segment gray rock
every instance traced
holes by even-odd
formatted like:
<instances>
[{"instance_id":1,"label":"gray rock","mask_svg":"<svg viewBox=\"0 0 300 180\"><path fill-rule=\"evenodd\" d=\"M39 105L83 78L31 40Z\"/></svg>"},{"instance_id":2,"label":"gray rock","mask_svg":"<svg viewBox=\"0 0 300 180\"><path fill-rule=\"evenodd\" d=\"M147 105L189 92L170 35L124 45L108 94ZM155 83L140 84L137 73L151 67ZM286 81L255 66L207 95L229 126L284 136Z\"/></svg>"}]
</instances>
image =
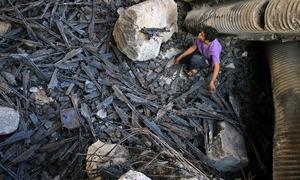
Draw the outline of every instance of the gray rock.
<instances>
[{"instance_id":1,"label":"gray rock","mask_svg":"<svg viewBox=\"0 0 300 180\"><path fill-rule=\"evenodd\" d=\"M125 10L123 7L121 7L117 9L117 13L120 15L122 15Z\"/></svg>"},{"instance_id":2,"label":"gray rock","mask_svg":"<svg viewBox=\"0 0 300 180\"><path fill-rule=\"evenodd\" d=\"M245 50L242 54L242 57L247 57L248 56L248 52L246 51Z\"/></svg>"},{"instance_id":3,"label":"gray rock","mask_svg":"<svg viewBox=\"0 0 300 180\"><path fill-rule=\"evenodd\" d=\"M127 8L121 15L114 26L113 35L118 48L131 59L135 61L144 61L155 58L159 53L160 47L162 43L167 41L177 29L177 4L172 0L149 0ZM168 32L160 32L155 36L150 38L144 33L140 31L144 28L157 28L161 29L166 28L170 31Z\"/></svg>"},{"instance_id":4,"label":"gray rock","mask_svg":"<svg viewBox=\"0 0 300 180\"><path fill-rule=\"evenodd\" d=\"M131 170L129 171L120 177L119 180L152 180L146 176L142 173L135 171Z\"/></svg>"},{"instance_id":5,"label":"gray rock","mask_svg":"<svg viewBox=\"0 0 300 180\"><path fill-rule=\"evenodd\" d=\"M217 125L219 125L221 130L220 131L214 138L212 144L210 144L206 150L207 155L209 159L213 160L215 162L214 165L217 170L224 172L230 171L232 172L237 171L244 167L248 166L248 159L247 152L245 146L244 138L243 137L233 126L226 122L222 122Z\"/></svg>"},{"instance_id":6,"label":"gray rock","mask_svg":"<svg viewBox=\"0 0 300 180\"><path fill-rule=\"evenodd\" d=\"M98 180L103 179L99 176L95 177L95 172L100 169L103 168L107 168L112 166L117 165L121 166L122 164L126 163L129 155L128 150L124 147L120 145L114 144L110 144L102 142L99 140L90 146L89 146L86 158L86 172L90 179L95 179L93 180L100 179Z\"/></svg>"},{"instance_id":7,"label":"gray rock","mask_svg":"<svg viewBox=\"0 0 300 180\"><path fill-rule=\"evenodd\" d=\"M103 119L107 117L107 113L105 109L101 109L99 110L98 110L96 114L98 118L99 118Z\"/></svg>"},{"instance_id":8,"label":"gray rock","mask_svg":"<svg viewBox=\"0 0 300 180\"><path fill-rule=\"evenodd\" d=\"M231 63L225 66L225 67L229 69L235 69L235 67L234 63Z\"/></svg>"},{"instance_id":9,"label":"gray rock","mask_svg":"<svg viewBox=\"0 0 300 180\"><path fill-rule=\"evenodd\" d=\"M11 28L11 24L9 23L0 21L0 35L2 36Z\"/></svg>"},{"instance_id":10,"label":"gray rock","mask_svg":"<svg viewBox=\"0 0 300 180\"><path fill-rule=\"evenodd\" d=\"M5 107L0 107L0 135L4 135L9 134L17 130L19 123L20 117L19 112L11 108Z\"/></svg>"}]
</instances>

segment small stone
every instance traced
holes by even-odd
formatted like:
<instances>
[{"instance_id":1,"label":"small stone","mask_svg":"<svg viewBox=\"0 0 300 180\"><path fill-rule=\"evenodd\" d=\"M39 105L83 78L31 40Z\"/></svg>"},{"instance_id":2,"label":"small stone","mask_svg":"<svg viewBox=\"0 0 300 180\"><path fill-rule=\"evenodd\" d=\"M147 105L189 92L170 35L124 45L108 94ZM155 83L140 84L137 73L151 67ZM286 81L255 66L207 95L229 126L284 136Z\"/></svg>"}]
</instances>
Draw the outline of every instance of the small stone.
<instances>
[{"instance_id":1,"label":"small stone","mask_svg":"<svg viewBox=\"0 0 300 180\"><path fill-rule=\"evenodd\" d=\"M172 84L170 83L173 82L173 79L171 78L165 77L164 80L167 85L168 85Z\"/></svg>"},{"instance_id":2,"label":"small stone","mask_svg":"<svg viewBox=\"0 0 300 180\"><path fill-rule=\"evenodd\" d=\"M85 83L85 92L89 93L97 90L97 89L93 82L86 80Z\"/></svg>"},{"instance_id":3,"label":"small stone","mask_svg":"<svg viewBox=\"0 0 300 180\"><path fill-rule=\"evenodd\" d=\"M36 87L32 87L28 90L32 93L34 93L38 92L38 88Z\"/></svg>"},{"instance_id":4,"label":"small stone","mask_svg":"<svg viewBox=\"0 0 300 180\"><path fill-rule=\"evenodd\" d=\"M247 57L248 56L248 52L246 51L245 50L242 54L242 57Z\"/></svg>"},{"instance_id":5,"label":"small stone","mask_svg":"<svg viewBox=\"0 0 300 180\"><path fill-rule=\"evenodd\" d=\"M115 144L111 144L105 143L99 140L90 146L89 146L86 158L86 171L90 179L103 179L99 176L95 177L94 176L99 169L108 168L112 166L120 166L126 163L129 155L128 150L124 147L120 145Z\"/></svg>"},{"instance_id":6,"label":"small stone","mask_svg":"<svg viewBox=\"0 0 300 180\"><path fill-rule=\"evenodd\" d=\"M9 23L0 21L0 36L3 36L6 32L7 34L7 31L11 28L11 24Z\"/></svg>"},{"instance_id":7,"label":"small stone","mask_svg":"<svg viewBox=\"0 0 300 180\"><path fill-rule=\"evenodd\" d=\"M234 63L231 63L225 66L225 67L229 69L235 69L235 67Z\"/></svg>"},{"instance_id":8,"label":"small stone","mask_svg":"<svg viewBox=\"0 0 300 180\"><path fill-rule=\"evenodd\" d=\"M19 112L11 108L7 107L1 107L0 105L0 135L4 135L9 134L17 130L19 124L20 116Z\"/></svg>"},{"instance_id":9,"label":"small stone","mask_svg":"<svg viewBox=\"0 0 300 180\"><path fill-rule=\"evenodd\" d=\"M120 177L119 180L151 180L151 179L143 174L143 173L131 170L129 171L125 174Z\"/></svg>"},{"instance_id":10,"label":"small stone","mask_svg":"<svg viewBox=\"0 0 300 180\"><path fill-rule=\"evenodd\" d=\"M98 110L96 114L97 116L98 117L102 119L106 118L107 117L107 113L105 109L102 109Z\"/></svg>"},{"instance_id":11,"label":"small stone","mask_svg":"<svg viewBox=\"0 0 300 180\"><path fill-rule=\"evenodd\" d=\"M121 7L117 9L117 13L120 15L122 15L124 13L125 9L122 7Z\"/></svg>"}]
</instances>

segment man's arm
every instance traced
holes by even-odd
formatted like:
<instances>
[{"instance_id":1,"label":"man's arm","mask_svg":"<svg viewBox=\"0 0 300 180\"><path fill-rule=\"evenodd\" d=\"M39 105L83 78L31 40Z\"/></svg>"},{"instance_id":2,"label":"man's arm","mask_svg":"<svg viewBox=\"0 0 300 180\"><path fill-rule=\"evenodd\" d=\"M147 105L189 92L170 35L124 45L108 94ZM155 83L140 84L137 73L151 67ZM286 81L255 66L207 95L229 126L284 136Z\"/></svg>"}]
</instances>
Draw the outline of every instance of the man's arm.
<instances>
[{"instance_id":1,"label":"man's arm","mask_svg":"<svg viewBox=\"0 0 300 180\"><path fill-rule=\"evenodd\" d=\"M219 71L220 67L219 63L215 63L213 69L212 80L211 78L210 85L210 92L213 93L214 93L216 89L215 86L215 82L218 76Z\"/></svg>"},{"instance_id":2,"label":"man's arm","mask_svg":"<svg viewBox=\"0 0 300 180\"><path fill-rule=\"evenodd\" d=\"M175 59L175 63L177 63L184 57L193 53L197 48L195 44L194 44L179 56Z\"/></svg>"}]
</instances>

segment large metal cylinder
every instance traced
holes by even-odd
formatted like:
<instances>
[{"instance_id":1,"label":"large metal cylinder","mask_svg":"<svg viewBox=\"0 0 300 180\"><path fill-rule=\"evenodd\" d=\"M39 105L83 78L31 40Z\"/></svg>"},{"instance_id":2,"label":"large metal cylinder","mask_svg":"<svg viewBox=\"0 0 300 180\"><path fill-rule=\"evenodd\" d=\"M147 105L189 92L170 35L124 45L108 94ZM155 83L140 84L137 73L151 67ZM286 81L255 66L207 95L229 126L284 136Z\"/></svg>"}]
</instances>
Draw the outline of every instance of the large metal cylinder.
<instances>
[{"instance_id":1,"label":"large metal cylinder","mask_svg":"<svg viewBox=\"0 0 300 180\"><path fill-rule=\"evenodd\" d=\"M279 33L282 32L288 32L299 31L300 29L300 0L271 0L268 5L266 9L265 16L265 25L266 29L270 31Z\"/></svg>"},{"instance_id":2,"label":"large metal cylinder","mask_svg":"<svg viewBox=\"0 0 300 180\"><path fill-rule=\"evenodd\" d=\"M273 179L277 180L300 179L300 42L294 42L282 43L278 42L267 45L266 51L270 66L272 81L273 96L275 113L275 125L273 145Z\"/></svg>"},{"instance_id":3,"label":"large metal cylinder","mask_svg":"<svg viewBox=\"0 0 300 180\"><path fill-rule=\"evenodd\" d=\"M258 34L256 33L264 34L285 33L300 34L300 0L249 0L213 7L203 7L199 9L195 9L188 13L185 22L188 30L199 32L199 30L204 26L214 27L219 33L238 34Z\"/></svg>"}]
</instances>

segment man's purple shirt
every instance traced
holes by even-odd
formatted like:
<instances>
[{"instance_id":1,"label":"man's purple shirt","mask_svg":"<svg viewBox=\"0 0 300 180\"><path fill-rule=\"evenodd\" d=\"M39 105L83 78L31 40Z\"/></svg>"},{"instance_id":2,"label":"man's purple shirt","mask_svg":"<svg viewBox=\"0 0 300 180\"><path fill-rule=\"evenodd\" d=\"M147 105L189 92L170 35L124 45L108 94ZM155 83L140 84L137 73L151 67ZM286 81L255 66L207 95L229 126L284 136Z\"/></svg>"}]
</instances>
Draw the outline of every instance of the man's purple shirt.
<instances>
[{"instance_id":1,"label":"man's purple shirt","mask_svg":"<svg viewBox=\"0 0 300 180\"><path fill-rule=\"evenodd\" d=\"M220 57L222 49L222 47L220 43L217 39L215 39L208 45L207 45L199 40L198 38L195 42L196 46L197 46L198 50L203 56L207 58L211 66L212 66L217 63L220 63Z\"/></svg>"}]
</instances>

